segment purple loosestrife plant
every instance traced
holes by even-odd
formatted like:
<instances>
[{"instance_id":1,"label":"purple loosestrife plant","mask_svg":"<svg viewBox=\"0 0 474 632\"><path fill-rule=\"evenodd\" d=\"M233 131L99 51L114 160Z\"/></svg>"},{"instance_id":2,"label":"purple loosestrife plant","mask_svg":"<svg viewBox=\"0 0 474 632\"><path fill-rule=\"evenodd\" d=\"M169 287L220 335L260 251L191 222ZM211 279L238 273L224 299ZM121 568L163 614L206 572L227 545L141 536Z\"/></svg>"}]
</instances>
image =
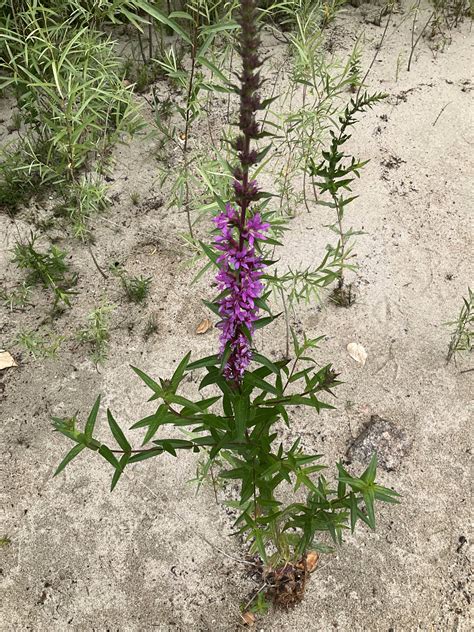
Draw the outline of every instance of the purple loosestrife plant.
<instances>
[{"instance_id":1,"label":"purple loosestrife plant","mask_svg":"<svg viewBox=\"0 0 474 632\"><path fill-rule=\"evenodd\" d=\"M214 243L215 250L205 247L212 263L216 265L220 294L209 307L220 317L221 343L220 353L190 362L190 352L183 358L170 378L155 380L138 368L131 367L152 391L150 401L157 401L157 410L134 423L130 429L142 431L141 446L133 447L109 408L106 417L116 445L109 445L93 437L100 406L99 396L81 430L76 417L54 420L55 429L73 441L74 445L58 467L57 474L84 449L95 451L113 466L112 490L127 466L168 453L176 457L183 450L202 453L207 461L203 471L216 466L220 479L238 481L240 490L239 500L228 503L236 509L235 531L247 542L250 561L262 585L256 594L260 603L264 593L282 606L289 606L302 598L309 573L314 569L318 551L331 550L326 541L329 537L335 545L341 544L344 531L349 527L353 532L359 521L375 529L375 501L397 502L397 493L376 483L376 459L375 455L360 476L352 476L341 464L337 464L336 484L330 483L321 472L326 467L318 463L322 455L305 453L298 438L290 444L280 436L281 424L292 425L292 410L297 406L299 419L303 409L315 414L333 406L320 399L340 383L330 364L319 368L310 355L320 339L294 340L294 358L272 361L253 348L252 335L255 329L273 321L273 315L259 319L259 310L270 311L265 301L269 293L265 290L262 276L266 265L260 247L269 242L268 225L254 207L262 195L250 173L262 154L251 148L251 141L262 138L254 113L264 107L256 93L260 86L256 5L253 0L243 0L241 4L241 32L238 49L242 57L242 70L237 90L241 103L239 125L240 133L235 142L239 163L235 168L235 204L222 205L222 213L214 220L218 233ZM198 392L211 386L212 394L189 398L187 373L205 370ZM186 438L165 435L167 425L187 429ZM305 494L290 502L282 503L282 488L289 493L304 489Z\"/></svg>"}]
</instances>

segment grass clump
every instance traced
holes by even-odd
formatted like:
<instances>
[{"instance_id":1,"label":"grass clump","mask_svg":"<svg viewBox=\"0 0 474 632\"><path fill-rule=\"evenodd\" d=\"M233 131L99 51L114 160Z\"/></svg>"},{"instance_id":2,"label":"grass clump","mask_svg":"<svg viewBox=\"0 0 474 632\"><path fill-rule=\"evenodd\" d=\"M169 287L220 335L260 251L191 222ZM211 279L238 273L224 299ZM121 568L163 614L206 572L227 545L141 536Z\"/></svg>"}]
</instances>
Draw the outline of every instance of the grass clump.
<instances>
[{"instance_id":1,"label":"grass clump","mask_svg":"<svg viewBox=\"0 0 474 632\"><path fill-rule=\"evenodd\" d=\"M125 275L121 277L121 281L126 293L127 297L130 302L139 303L145 302L149 294L152 277L134 276L127 277Z\"/></svg>"},{"instance_id":2,"label":"grass clump","mask_svg":"<svg viewBox=\"0 0 474 632\"><path fill-rule=\"evenodd\" d=\"M131 302L138 303L144 303L148 297L152 280L152 277L136 276L129 275L123 267L118 263L110 267L113 276L114 275L118 277L125 292L127 299Z\"/></svg>"}]
</instances>

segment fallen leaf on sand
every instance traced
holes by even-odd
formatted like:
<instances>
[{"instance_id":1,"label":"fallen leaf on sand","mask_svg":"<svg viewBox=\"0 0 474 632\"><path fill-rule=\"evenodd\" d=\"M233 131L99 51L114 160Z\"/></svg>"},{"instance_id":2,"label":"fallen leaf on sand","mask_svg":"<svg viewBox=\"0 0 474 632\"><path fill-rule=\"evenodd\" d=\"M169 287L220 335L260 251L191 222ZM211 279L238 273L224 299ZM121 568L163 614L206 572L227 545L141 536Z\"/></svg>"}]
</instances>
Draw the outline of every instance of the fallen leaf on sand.
<instances>
[{"instance_id":1,"label":"fallen leaf on sand","mask_svg":"<svg viewBox=\"0 0 474 632\"><path fill-rule=\"evenodd\" d=\"M297 568L302 570L306 569L307 572L312 573L316 569L319 559L319 554L315 551L309 551L306 555L306 557L303 557L296 565Z\"/></svg>"},{"instance_id":2,"label":"fallen leaf on sand","mask_svg":"<svg viewBox=\"0 0 474 632\"><path fill-rule=\"evenodd\" d=\"M319 554L315 551L309 551L306 557L306 565L307 569L310 573L314 571L318 563L319 558Z\"/></svg>"},{"instance_id":3,"label":"fallen leaf on sand","mask_svg":"<svg viewBox=\"0 0 474 632\"><path fill-rule=\"evenodd\" d=\"M352 358L362 366L364 366L366 362L367 358L367 353L365 349L361 344L357 343L349 343L347 346L347 350L351 358Z\"/></svg>"},{"instance_id":4,"label":"fallen leaf on sand","mask_svg":"<svg viewBox=\"0 0 474 632\"><path fill-rule=\"evenodd\" d=\"M0 349L0 370L1 370L12 367L18 366L17 362L15 360L11 354L7 351L3 350Z\"/></svg>"},{"instance_id":5,"label":"fallen leaf on sand","mask_svg":"<svg viewBox=\"0 0 474 632\"><path fill-rule=\"evenodd\" d=\"M207 318L200 322L195 331L196 334L204 334L210 329L214 326L211 320Z\"/></svg>"},{"instance_id":6,"label":"fallen leaf on sand","mask_svg":"<svg viewBox=\"0 0 474 632\"><path fill-rule=\"evenodd\" d=\"M251 626L255 623L256 619L254 614L250 611L246 611L241 615L245 625Z\"/></svg>"}]
</instances>

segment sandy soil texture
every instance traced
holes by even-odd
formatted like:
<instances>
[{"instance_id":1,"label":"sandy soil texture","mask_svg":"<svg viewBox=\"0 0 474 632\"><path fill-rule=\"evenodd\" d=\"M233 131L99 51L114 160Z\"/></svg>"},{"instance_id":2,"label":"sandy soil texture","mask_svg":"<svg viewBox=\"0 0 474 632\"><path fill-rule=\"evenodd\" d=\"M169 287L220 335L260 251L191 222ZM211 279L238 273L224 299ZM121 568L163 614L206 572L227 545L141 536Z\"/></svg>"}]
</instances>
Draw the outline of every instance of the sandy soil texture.
<instances>
[{"instance_id":1,"label":"sandy soil texture","mask_svg":"<svg viewBox=\"0 0 474 632\"><path fill-rule=\"evenodd\" d=\"M358 273L354 276L357 301L349 309L311 304L299 308L293 325L311 336L328 336L317 357L322 363L333 362L345 383L337 391L336 410L315 415L296 413L289 439L300 434L305 448L324 454L328 465L343 457L375 415L391 423L393 443L385 441L391 461L380 471L382 483L402 493L402 505L380 507L376 534L360 526L334 554L325 556L310 582L304 603L289 612L273 611L255 627L266 632L302 630L438 631L471 630L469 587L471 532L472 396L472 359L446 366L449 331L443 324L457 314L472 274L472 36L467 23L461 26L444 52L435 54L421 41L410 73L402 67L396 79L397 58L408 56L409 26L398 13L368 80L371 89L387 91L387 100L362 117L351 141L353 154L371 159L355 189L360 196L349 212L348 223L365 234L357 238ZM138 138L117 149L111 209L95 223L96 255L105 269L115 260L125 262L129 272L153 277L150 299L144 308L127 303L115 278L102 279L93 265L87 248L60 235L80 279L72 308L51 325L45 323L49 299L35 290L32 307L22 314L0 307L0 347L7 347L20 329L51 328L67 337L56 359L34 361L27 353L17 354L20 366L0 373L2 531L12 542L1 549L1 630L228 631L239 629L239 605L253 586L240 562L245 549L232 534L232 519L205 485L197 497L192 483L198 461L193 454L151 460L130 470L110 495L110 468L94 454L83 455L55 479L51 474L71 445L51 430L50 415L87 414L99 391L125 428L149 411L146 388L128 368L132 363L154 376L167 377L186 350L205 355L216 350L216 332L196 336L195 327L207 314L200 300L212 297L207 278L189 289L194 270L185 265L189 253L178 235L186 230L185 216L169 210L157 176L153 139ZM313 205L310 213L299 209L280 253L281 263L306 266L318 261L328 239L326 210ZM97 372L74 333L105 295L117 305L112 320L110 353L106 365ZM369 64L383 29L363 19L359 10L349 8L330 30L336 54L347 54L361 28L365 31L364 65ZM10 285L19 277L8 252L18 234L25 234L30 220L47 212L38 204L12 218L0 213L0 274ZM284 351L284 322L277 321L256 340L265 353L278 358ZM349 342L362 343L369 355L363 368L347 355ZM350 450L354 472L364 468L364 446ZM143 332L153 312L158 332L144 341ZM277 59L282 45L266 36L265 45ZM99 435L108 434L104 416L100 418ZM129 199L132 190L141 195L137 206ZM199 375L192 375L188 388L193 393ZM266 67L271 74L276 66L272 58ZM5 127L10 113L4 108Z\"/></svg>"}]
</instances>

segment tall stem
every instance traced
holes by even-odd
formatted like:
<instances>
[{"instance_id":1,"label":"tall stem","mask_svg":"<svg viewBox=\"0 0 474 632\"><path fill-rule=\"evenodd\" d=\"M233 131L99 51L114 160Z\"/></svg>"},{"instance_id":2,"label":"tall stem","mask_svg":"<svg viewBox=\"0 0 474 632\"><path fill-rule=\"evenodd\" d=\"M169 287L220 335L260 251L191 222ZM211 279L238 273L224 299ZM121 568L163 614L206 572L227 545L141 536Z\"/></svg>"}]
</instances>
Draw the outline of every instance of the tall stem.
<instances>
[{"instance_id":1,"label":"tall stem","mask_svg":"<svg viewBox=\"0 0 474 632\"><path fill-rule=\"evenodd\" d=\"M194 239L194 236L190 212L189 174L188 146L191 121L191 106L196 66L196 60L198 43L199 29L199 11L193 22L193 34L191 54L191 68L189 78L186 103L185 125L183 151L185 166L185 208L191 239Z\"/></svg>"},{"instance_id":2,"label":"tall stem","mask_svg":"<svg viewBox=\"0 0 474 632\"><path fill-rule=\"evenodd\" d=\"M259 137L259 128L255 115L261 105L257 92L261 84L258 69L261 64L258 54L260 39L256 25L257 17L256 4L255 0L242 0L239 21L241 25L238 49L242 62L239 93L240 97L240 106L239 127L241 134L236 140L234 146L238 153L240 165L235 169L234 175L238 183L236 187L237 202L240 207L240 218L238 227L240 232L240 250L244 245L243 231L245 227L246 217L250 203L257 199L256 191L249 180L249 168L258 161L256 152L251 150L251 140Z\"/></svg>"}]
</instances>

